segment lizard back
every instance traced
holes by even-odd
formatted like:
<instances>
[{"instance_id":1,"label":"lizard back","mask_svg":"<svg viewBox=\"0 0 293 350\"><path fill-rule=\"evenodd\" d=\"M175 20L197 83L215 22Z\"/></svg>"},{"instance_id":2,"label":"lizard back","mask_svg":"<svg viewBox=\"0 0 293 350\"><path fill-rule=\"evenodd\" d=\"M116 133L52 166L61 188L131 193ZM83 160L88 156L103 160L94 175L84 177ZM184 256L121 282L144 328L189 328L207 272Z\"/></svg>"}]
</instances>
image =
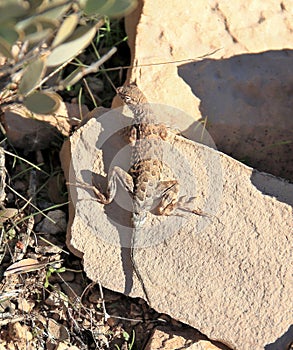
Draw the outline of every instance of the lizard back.
<instances>
[{"instance_id":1,"label":"lizard back","mask_svg":"<svg viewBox=\"0 0 293 350\"><path fill-rule=\"evenodd\" d=\"M133 179L134 187L133 192L134 220L136 216L138 221L145 217L147 212L151 210L154 206L154 200L157 196L157 191L161 178L163 166L162 160L163 154L162 143L167 134L167 129L165 125L161 124L155 124L155 119L152 110L145 97L135 84L131 84L117 89L119 95L133 113L134 117L130 130L130 135L129 140L132 147L131 156L131 168L129 172Z\"/></svg>"}]
</instances>

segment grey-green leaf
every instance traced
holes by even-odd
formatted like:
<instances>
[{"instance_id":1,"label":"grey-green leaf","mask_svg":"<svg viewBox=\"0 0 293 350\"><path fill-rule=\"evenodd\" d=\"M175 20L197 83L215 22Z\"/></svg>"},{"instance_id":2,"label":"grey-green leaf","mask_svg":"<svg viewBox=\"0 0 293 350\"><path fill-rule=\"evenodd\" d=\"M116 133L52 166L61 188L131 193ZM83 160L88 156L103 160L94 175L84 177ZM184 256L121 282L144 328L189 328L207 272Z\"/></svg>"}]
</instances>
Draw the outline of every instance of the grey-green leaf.
<instances>
[{"instance_id":1,"label":"grey-green leaf","mask_svg":"<svg viewBox=\"0 0 293 350\"><path fill-rule=\"evenodd\" d=\"M6 20L10 18L15 18L23 16L27 13L29 5L28 7L24 2L20 3L18 1L12 0L8 0L10 1L1 1L0 4L0 20Z\"/></svg>"},{"instance_id":2,"label":"grey-green leaf","mask_svg":"<svg viewBox=\"0 0 293 350\"><path fill-rule=\"evenodd\" d=\"M30 44L37 43L44 39L48 38L51 33L52 33L52 29L49 28L44 30L38 31L35 32L25 36L25 40L28 40Z\"/></svg>"},{"instance_id":3,"label":"grey-green leaf","mask_svg":"<svg viewBox=\"0 0 293 350\"><path fill-rule=\"evenodd\" d=\"M4 38L8 43L12 45L13 44L15 43L19 36L19 33L14 29L14 25L10 23L2 23L0 27L0 37Z\"/></svg>"},{"instance_id":4,"label":"grey-green leaf","mask_svg":"<svg viewBox=\"0 0 293 350\"><path fill-rule=\"evenodd\" d=\"M1 55L7 58L13 58L13 57L11 53L11 46L7 41L0 37L0 57Z\"/></svg>"},{"instance_id":5,"label":"grey-green leaf","mask_svg":"<svg viewBox=\"0 0 293 350\"><path fill-rule=\"evenodd\" d=\"M55 48L49 56L47 62L47 66L55 66L63 64L63 63L72 59L80 53L80 51L87 47L93 38L96 32L96 27L83 26L78 28L70 38L66 42Z\"/></svg>"},{"instance_id":6,"label":"grey-green leaf","mask_svg":"<svg viewBox=\"0 0 293 350\"><path fill-rule=\"evenodd\" d=\"M66 18L59 29L54 40L52 44L52 48L53 48L59 45L67 39L68 39L75 29L78 23L79 17L77 14L72 14Z\"/></svg>"},{"instance_id":7,"label":"grey-green leaf","mask_svg":"<svg viewBox=\"0 0 293 350\"><path fill-rule=\"evenodd\" d=\"M117 17L126 15L132 11L137 5L137 0L106 0L100 1L92 0L88 0L84 9L85 13L89 14L93 14L97 13L102 15L106 15L110 17Z\"/></svg>"},{"instance_id":8,"label":"grey-green leaf","mask_svg":"<svg viewBox=\"0 0 293 350\"><path fill-rule=\"evenodd\" d=\"M44 72L45 63L45 59L43 58L39 58L29 64L25 69L23 74L22 79L19 85L18 92L23 95L25 95L33 90L34 88L39 82L43 76Z\"/></svg>"},{"instance_id":9,"label":"grey-green leaf","mask_svg":"<svg viewBox=\"0 0 293 350\"><path fill-rule=\"evenodd\" d=\"M98 1L94 0L87 0L85 6L84 11L87 15L102 14L115 3L116 0L102 0Z\"/></svg>"},{"instance_id":10,"label":"grey-green leaf","mask_svg":"<svg viewBox=\"0 0 293 350\"><path fill-rule=\"evenodd\" d=\"M25 98L23 103L28 109L34 113L41 114L50 114L57 110L58 109L60 105L60 101L62 101L61 97L58 94L50 92L36 92L31 94Z\"/></svg>"},{"instance_id":11,"label":"grey-green leaf","mask_svg":"<svg viewBox=\"0 0 293 350\"><path fill-rule=\"evenodd\" d=\"M135 9L137 5L137 1L135 0L116 0L115 3L109 10L108 8L106 15L110 17L118 17L127 15Z\"/></svg>"},{"instance_id":12,"label":"grey-green leaf","mask_svg":"<svg viewBox=\"0 0 293 350\"><path fill-rule=\"evenodd\" d=\"M28 1L30 4L30 10L34 10L41 5L44 1L45 0L30 0Z\"/></svg>"},{"instance_id":13,"label":"grey-green leaf","mask_svg":"<svg viewBox=\"0 0 293 350\"><path fill-rule=\"evenodd\" d=\"M70 7L72 5L68 4L66 5L61 5L59 6L48 10L42 14L42 17L45 17L51 19L58 20L62 18L63 16L67 11ZM53 4L52 5L53 7Z\"/></svg>"}]
</instances>

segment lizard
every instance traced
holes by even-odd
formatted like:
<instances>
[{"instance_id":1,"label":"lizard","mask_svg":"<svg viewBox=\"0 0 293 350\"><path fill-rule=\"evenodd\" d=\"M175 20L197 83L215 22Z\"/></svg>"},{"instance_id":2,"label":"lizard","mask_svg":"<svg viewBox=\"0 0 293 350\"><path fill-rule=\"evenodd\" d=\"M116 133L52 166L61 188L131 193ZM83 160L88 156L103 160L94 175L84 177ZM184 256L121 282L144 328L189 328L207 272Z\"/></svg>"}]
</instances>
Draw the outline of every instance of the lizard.
<instances>
[{"instance_id":1,"label":"lizard","mask_svg":"<svg viewBox=\"0 0 293 350\"><path fill-rule=\"evenodd\" d=\"M141 285L147 301L150 305L150 300L134 258L135 242L135 238L138 231L142 228L148 213L154 210L159 215L170 215L183 204L178 200L179 184L177 180L162 180L163 163L160 143L168 140L170 132L167 126L163 124L156 124L154 120L154 114L145 96L136 85L134 83L117 88L117 92L120 97L133 113L133 121L130 127L129 138L129 142L131 146L131 167L128 173L124 170L116 166L113 169L109 178L107 190L105 194L100 191L95 191L98 201L103 204L109 204L114 199L117 187L118 180L122 185L132 196L133 203L132 222L132 230L133 228L131 247L131 262L135 273ZM201 215L200 211L191 210L197 215ZM154 200L159 200L159 205L154 205Z\"/></svg>"}]
</instances>

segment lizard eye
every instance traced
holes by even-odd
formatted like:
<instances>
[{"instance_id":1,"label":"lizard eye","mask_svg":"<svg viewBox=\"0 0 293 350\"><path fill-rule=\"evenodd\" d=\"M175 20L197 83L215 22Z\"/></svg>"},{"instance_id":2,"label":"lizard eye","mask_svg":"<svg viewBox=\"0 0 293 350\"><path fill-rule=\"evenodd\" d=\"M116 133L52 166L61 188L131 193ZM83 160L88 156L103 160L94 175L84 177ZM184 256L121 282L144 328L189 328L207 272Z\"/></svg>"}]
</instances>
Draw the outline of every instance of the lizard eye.
<instances>
[{"instance_id":1,"label":"lizard eye","mask_svg":"<svg viewBox=\"0 0 293 350\"><path fill-rule=\"evenodd\" d=\"M124 99L126 103L130 103L132 101L131 97L126 95L125 97L124 95Z\"/></svg>"}]
</instances>

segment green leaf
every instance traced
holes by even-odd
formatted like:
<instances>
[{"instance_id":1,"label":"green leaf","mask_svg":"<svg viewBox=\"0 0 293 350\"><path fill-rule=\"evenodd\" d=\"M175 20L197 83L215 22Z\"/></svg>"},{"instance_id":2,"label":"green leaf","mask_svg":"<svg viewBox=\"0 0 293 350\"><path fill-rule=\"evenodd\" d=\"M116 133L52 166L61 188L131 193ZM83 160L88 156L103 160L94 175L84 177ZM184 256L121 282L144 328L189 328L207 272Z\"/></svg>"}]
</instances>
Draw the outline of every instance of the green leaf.
<instances>
[{"instance_id":1,"label":"green leaf","mask_svg":"<svg viewBox=\"0 0 293 350\"><path fill-rule=\"evenodd\" d=\"M28 1L30 5L30 9L33 10L40 6L43 2L43 0L26 0Z\"/></svg>"},{"instance_id":2,"label":"green leaf","mask_svg":"<svg viewBox=\"0 0 293 350\"><path fill-rule=\"evenodd\" d=\"M17 18L25 15L28 11L29 5L23 1L22 4L15 0L10 0L8 1L1 1L0 4L0 20L6 20L10 18Z\"/></svg>"},{"instance_id":3,"label":"green leaf","mask_svg":"<svg viewBox=\"0 0 293 350\"><path fill-rule=\"evenodd\" d=\"M11 46L7 41L0 37L0 56L2 53L2 56L9 58L11 58L12 60L13 57L11 53Z\"/></svg>"},{"instance_id":4,"label":"green leaf","mask_svg":"<svg viewBox=\"0 0 293 350\"><path fill-rule=\"evenodd\" d=\"M91 41L94 37L96 31L95 27L83 26L78 28L70 38L63 44L55 48L49 56L47 62L48 67L60 65L67 61L71 60L81 52L84 48L88 46Z\"/></svg>"},{"instance_id":5,"label":"green leaf","mask_svg":"<svg viewBox=\"0 0 293 350\"><path fill-rule=\"evenodd\" d=\"M35 92L27 96L24 100L24 104L28 109L34 113L41 114L49 114L57 110L60 105L61 98L58 94L54 93L44 92Z\"/></svg>"},{"instance_id":6,"label":"green leaf","mask_svg":"<svg viewBox=\"0 0 293 350\"><path fill-rule=\"evenodd\" d=\"M42 14L42 17L45 17L49 19L59 20L67 11L70 7L72 5L68 4L66 5L61 5L58 7L52 9L48 9L47 11Z\"/></svg>"},{"instance_id":7,"label":"green leaf","mask_svg":"<svg viewBox=\"0 0 293 350\"><path fill-rule=\"evenodd\" d=\"M132 12L137 6L137 1L135 0L116 0L112 7L109 9L108 9L106 13L102 13L110 17L119 17L124 16Z\"/></svg>"},{"instance_id":8,"label":"green leaf","mask_svg":"<svg viewBox=\"0 0 293 350\"><path fill-rule=\"evenodd\" d=\"M41 57L30 63L25 69L20 83L18 88L18 92L23 95L25 95L33 90L34 88L39 82L43 76L44 72L45 64L45 59Z\"/></svg>"},{"instance_id":9,"label":"green leaf","mask_svg":"<svg viewBox=\"0 0 293 350\"><path fill-rule=\"evenodd\" d=\"M88 15L101 14L105 13L105 11L111 7L112 7L116 0L102 0L98 1L94 0L87 0L86 3L84 10L84 12Z\"/></svg>"},{"instance_id":10,"label":"green leaf","mask_svg":"<svg viewBox=\"0 0 293 350\"><path fill-rule=\"evenodd\" d=\"M134 10L137 5L137 0L104 0L100 1L94 0L88 0L87 2L84 10L86 14L97 14L106 15L110 17L115 17L124 16Z\"/></svg>"},{"instance_id":11,"label":"green leaf","mask_svg":"<svg viewBox=\"0 0 293 350\"><path fill-rule=\"evenodd\" d=\"M52 29L47 29L39 31L38 31L25 36L25 40L28 40L30 44L37 43L46 38L52 33Z\"/></svg>"},{"instance_id":12,"label":"green leaf","mask_svg":"<svg viewBox=\"0 0 293 350\"><path fill-rule=\"evenodd\" d=\"M75 29L78 23L79 17L77 14L72 14L65 19L58 31L54 40L52 44L52 48L57 46L61 44L63 42L70 37Z\"/></svg>"},{"instance_id":13,"label":"green leaf","mask_svg":"<svg viewBox=\"0 0 293 350\"><path fill-rule=\"evenodd\" d=\"M49 37L49 36L55 29L59 24L60 23L56 20L52 20L43 16L38 16L36 17L31 17L22 21L21 21L16 24L16 28L20 31L24 33L24 40L28 40L30 44L39 42L40 41Z\"/></svg>"},{"instance_id":14,"label":"green leaf","mask_svg":"<svg viewBox=\"0 0 293 350\"><path fill-rule=\"evenodd\" d=\"M76 76L80 74L80 72L85 68L82 66L80 66L73 71L62 81L62 85L68 87L70 87L72 84L71 83L73 79L75 79Z\"/></svg>"},{"instance_id":15,"label":"green leaf","mask_svg":"<svg viewBox=\"0 0 293 350\"><path fill-rule=\"evenodd\" d=\"M37 24L42 26L42 29L55 29L59 26L59 22L55 19L50 19L46 17L42 16L37 16L36 19L36 21L39 23Z\"/></svg>"},{"instance_id":16,"label":"green leaf","mask_svg":"<svg viewBox=\"0 0 293 350\"><path fill-rule=\"evenodd\" d=\"M16 24L16 29L24 31L25 35L35 34L42 31L46 29L55 29L59 24L59 22L55 19L51 19L44 16L38 16L34 17L31 17L22 21L21 21Z\"/></svg>"},{"instance_id":17,"label":"green leaf","mask_svg":"<svg viewBox=\"0 0 293 350\"><path fill-rule=\"evenodd\" d=\"M62 267L56 270L57 273L62 273L66 272L66 268L64 267Z\"/></svg>"},{"instance_id":18,"label":"green leaf","mask_svg":"<svg viewBox=\"0 0 293 350\"><path fill-rule=\"evenodd\" d=\"M132 330L132 339L129 345L129 350L132 350L135 340L135 332L136 331Z\"/></svg>"},{"instance_id":19,"label":"green leaf","mask_svg":"<svg viewBox=\"0 0 293 350\"><path fill-rule=\"evenodd\" d=\"M19 33L14 29L14 25L11 23L1 23L0 30L0 37L1 37L6 40L10 45L14 44L17 40L19 36Z\"/></svg>"},{"instance_id":20,"label":"green leaf","mask_svg":"<svg viewBox=\"0 0 293 350\"><path fill-rule=\"evenodd\" d=\"M130 339L130 335L125 331L124 330L122 334L123 336L126 341L128 341Z\"/></svg>"}]
</instances>

